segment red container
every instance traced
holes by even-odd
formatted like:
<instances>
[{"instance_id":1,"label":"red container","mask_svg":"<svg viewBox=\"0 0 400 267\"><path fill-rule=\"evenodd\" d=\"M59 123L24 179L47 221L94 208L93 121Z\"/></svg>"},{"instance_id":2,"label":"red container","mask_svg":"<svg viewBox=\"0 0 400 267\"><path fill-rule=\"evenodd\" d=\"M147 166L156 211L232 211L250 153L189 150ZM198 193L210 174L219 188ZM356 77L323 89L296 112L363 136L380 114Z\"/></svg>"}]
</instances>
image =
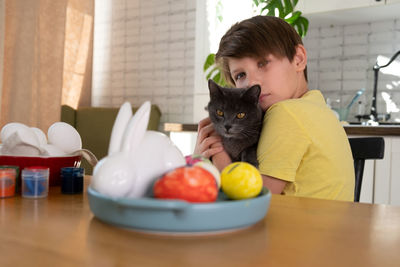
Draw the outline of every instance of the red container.
<instances>
[{"instance_id":1,"label":"red container","mask_svg":"<svg viewBox=\"0 0 400 267\"><path fill-rule=\"evenodd\" d=\"M16 174L16 170L11 168L7 169L7 168L3 169L0 169L0 198L11 197L15 195Z\"/></svg>"},{"instance_id":2,"label":"red container","mask_svg":"<svg viewBox=\"0 0 400 267\"><path fill-rule=\"evenodd\" d=\"M0 155L0 165L12 165L19 166L21 172L25 168L33 166L42 166L50 168L49 182L49 186L59 186L61 183L60 172L62 167L73 167L77 165L77 164L81 162L81 156L76 156L54 157L34 157L12 156ZM22 178L18 177L19 181Z\"/></svg>"}]
</instances>

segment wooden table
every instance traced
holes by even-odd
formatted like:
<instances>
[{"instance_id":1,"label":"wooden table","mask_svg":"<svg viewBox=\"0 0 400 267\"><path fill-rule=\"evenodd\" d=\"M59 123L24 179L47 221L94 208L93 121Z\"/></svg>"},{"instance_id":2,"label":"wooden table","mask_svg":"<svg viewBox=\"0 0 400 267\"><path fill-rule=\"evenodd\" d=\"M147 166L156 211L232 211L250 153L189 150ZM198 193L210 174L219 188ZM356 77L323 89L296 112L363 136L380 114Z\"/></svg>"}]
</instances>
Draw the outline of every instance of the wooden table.
<instances>
[{"instance_id":1,"label":"wooden table","mask_svg":"<svg viewBox=\"0 0 400 267\"><path fill-rule=\"evenodd\" d=\"M353 266L400 266L400 207L341 202L273 195L268 215L259 223L245 230L217 235L189 237L175 237L144 234L111 226L96 219L90 211L86 194L76 195L61 195L59 187L52 187L48 198L35 200L18 197L0 200L0 266L175 266Z\"/></svg>"}]
</instances>

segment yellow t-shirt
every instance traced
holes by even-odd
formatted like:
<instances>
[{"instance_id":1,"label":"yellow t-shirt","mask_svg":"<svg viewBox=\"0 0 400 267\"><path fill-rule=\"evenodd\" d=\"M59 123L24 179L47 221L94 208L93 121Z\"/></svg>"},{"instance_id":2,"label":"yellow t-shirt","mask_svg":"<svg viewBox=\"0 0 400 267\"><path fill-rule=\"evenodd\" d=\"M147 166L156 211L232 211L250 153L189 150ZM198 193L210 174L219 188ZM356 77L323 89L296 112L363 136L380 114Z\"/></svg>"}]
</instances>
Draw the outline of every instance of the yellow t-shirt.
<instances>
[{"instance_id":1,"label":"yellow t-shirt","mask_svg":"<svg viewBox=\"0 0 400 267\"><path fill-rule=\"evenodd\" d=\"M290 182L284 187L283 194L289 195L341 200L354 201L354 168L351 150L345 131L333 112L328 108L320 91L316 90L310 90L299 99L291 99L279 102L271 106L267 111L264 118L263 127L258 146L257 154L260 173Z\"/></svg>"}]
</instances>

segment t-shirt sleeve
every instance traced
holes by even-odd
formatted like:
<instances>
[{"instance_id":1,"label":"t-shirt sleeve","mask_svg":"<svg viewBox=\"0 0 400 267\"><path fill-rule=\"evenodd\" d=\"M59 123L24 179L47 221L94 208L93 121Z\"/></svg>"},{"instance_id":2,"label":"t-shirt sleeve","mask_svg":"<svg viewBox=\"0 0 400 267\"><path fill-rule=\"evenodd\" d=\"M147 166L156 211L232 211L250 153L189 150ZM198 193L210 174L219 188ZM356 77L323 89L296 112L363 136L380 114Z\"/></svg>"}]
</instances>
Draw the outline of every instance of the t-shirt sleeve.
<instances>
[{"instance_id":1,"label":"t-shirt sleeve","mask_svg":"<svg viewBox=\"0 0 400 267\"><path fill-rule=\"evenodd\" d=\"M298 120L293 112L283 105L278 104L270 108L264 117L263 128L260 137L257 152L257 156L259 163L259 169L262 175L266 175L290 182L294 181L296 176L296 172L301 162L311 143L310 139L305 130L302 122Z\"/></svg>"}]
</instances>

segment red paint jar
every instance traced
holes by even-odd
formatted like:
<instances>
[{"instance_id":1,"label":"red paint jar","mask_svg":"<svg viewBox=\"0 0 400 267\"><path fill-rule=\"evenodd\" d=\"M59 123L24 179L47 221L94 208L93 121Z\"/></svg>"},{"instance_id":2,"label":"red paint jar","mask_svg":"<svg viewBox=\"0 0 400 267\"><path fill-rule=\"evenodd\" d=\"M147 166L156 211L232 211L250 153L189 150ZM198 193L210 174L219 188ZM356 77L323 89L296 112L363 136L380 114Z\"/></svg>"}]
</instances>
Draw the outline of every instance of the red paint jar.
<instances>
[{"instance_id":1,"label":"red paint jar","mask_svg":"<svg viewBox=\"0 0 400 267\"><path fill-rule=\"evenodd\" d=\"M0 169L0 198L12 197L15 195L16 175L16 170L11 168L7 168L3 169Z\"/></svg>"}]
</instances>

